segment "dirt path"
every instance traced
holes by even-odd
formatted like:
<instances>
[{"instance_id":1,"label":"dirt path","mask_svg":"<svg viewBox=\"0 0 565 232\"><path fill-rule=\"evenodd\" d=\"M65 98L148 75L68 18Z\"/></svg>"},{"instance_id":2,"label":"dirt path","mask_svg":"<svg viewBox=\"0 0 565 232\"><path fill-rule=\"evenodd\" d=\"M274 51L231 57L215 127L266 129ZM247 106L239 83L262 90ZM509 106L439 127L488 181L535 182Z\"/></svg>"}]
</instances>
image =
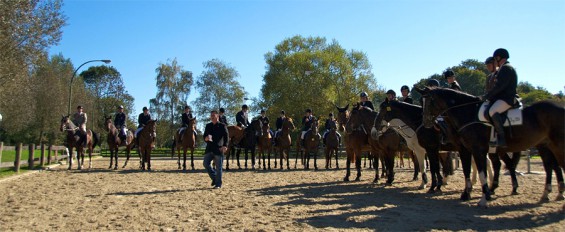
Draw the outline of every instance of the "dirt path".
<instances>
[{"instance_id":1,"label":"dirt path","mask_svg":"<svg viewBox=\"0 0 565 232\"><path fill-rule=\"evenodd\" d=\"M565 231L564 201L554 202L557 192L556 184L549 203L537 203L542 193L545 175L534 174L519 176L520 195L512 196L509 176L501 176L501 185L487 210L475 206L480 196L479 187L475 186L471 202L458 201L462 186L462 173L459 169L442 194L431 195L416 189L420 182L410 182L411 170L397 170L396 181L392 187L372 184L373 170L363 169L362 182L341 182L346 170L316 171L291 170L277 171L231 171L224 174L224 189L211 189L209 177L204 172L200 161L195 172L181 173L176 170L176 162L171 160L159 160L154 162L154 173L141 172L136 169L137 158L127 168L115 171L105 169L109 163L108 159L93 160L95 169L88 171L67 171L62 167L0 183L0 231L17 231L30 230L39 231L108 230L149 231L194 230L305 231L316 230L470 230L518 230ZM542 166L538 162L533 165L536 171L542 171ZM527 170L523 159L519 170Z\"/></svg>"}]
</instances>

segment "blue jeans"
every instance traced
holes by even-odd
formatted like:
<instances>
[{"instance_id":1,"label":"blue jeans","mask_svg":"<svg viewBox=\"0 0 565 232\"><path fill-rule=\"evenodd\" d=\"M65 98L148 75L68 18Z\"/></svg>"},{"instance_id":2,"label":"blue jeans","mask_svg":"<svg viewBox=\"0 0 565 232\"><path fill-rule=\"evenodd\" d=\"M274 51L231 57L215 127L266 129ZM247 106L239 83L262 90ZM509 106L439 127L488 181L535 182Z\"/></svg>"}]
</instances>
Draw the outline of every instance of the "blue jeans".
<instances>
[{"instance_id":1,"label":"blue jeans","mask_svg":"<svg viewBox=\"0 0 565 232\"><path fill-rule=\"evenodd\" d=\"M221 187L222 185L222 167L223 163L224 155L218 155L211 152L204 154L204 166L206 169L210 177L214 182L216 187ZM215 168L212 168L211 163L213 159L215 163Z\"/></svg>"}]
</instances>

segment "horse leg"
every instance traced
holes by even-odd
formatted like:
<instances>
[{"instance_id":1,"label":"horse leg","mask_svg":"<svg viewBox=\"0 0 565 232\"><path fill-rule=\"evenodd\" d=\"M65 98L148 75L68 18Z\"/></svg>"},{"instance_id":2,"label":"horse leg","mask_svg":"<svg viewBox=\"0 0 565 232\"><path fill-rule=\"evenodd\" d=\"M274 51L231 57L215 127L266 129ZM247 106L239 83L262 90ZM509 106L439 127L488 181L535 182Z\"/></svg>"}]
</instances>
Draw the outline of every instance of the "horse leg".
<instances>
[{"instance_id":1,"label":"horse leg","mask_svg":"<svg viewBox=\"0 0 565 232\"><path fill-rule=\"evenodd\" d=\"M177 160L178 170L182 169L181 168L181 150L180 143L177 147Z\"/></svg>"},{"instance_id":2,"label":"horse leg","mask_svg":"<svg viewBox=\"0 0 565 232\"><path fill-rule=\"evenodd\" d=\"M490 192L488 186L488 180L486 174L486 165L487 161L486 157L487 151L482 149L478 149L478 151L474 151L473 156L475 159L479 175L479 179L481 183L482 195L482 196L478 204L479 207L487 207L487 201L491 200L491 197Z\"/></svg>"},{"instance_id":3,"label":"horse leg","mask_svg":"<svg viewBox=\"0 0 565 232\"><path fill-rule=\"evenodd\" d=\"M395 158L394 152L389 152L389 157L385 158L386 162L387 170L387 178L386 185L391 186L394 180L394 156ZM391 155L390 155L391 153L393 154Z\"/></svg>"},{"instance_id":4,"label":"horse leg","mask_svg":"<svg viewBox=\"0 0 565 232\"><path fill-rule=\"evenodd\" d=\"M373 183L378 183L379 179L379 156L376 152L373 156L373 164L375 168L374 167L375 171L375 177L373 181Z\"/></svg>"},{"instance_id":5,"label":"horse leg","mask_svg":"<svg viewBox=\"0 0 565 232\"><path fill-rule=\"evenodd\" d=\"M191 169L194 170L195 170L194 161L194 147L192 147L190 148L191 154Z\"/></svg>"},{"instance_id":6,"label":"horse leg","mask_svg":"<svg viewBox=\"0 0 565 232\"><path fill-rule=\"evenodd\" d=\"M89 151L89 168L87 169L91 169L92 167L92 154L93 148L90 148Z\"/></svg>"},{"instance_id":7,"label":"horse leg","mask_svg":"<svg viewBox=\"0 0 565 232\"><path fill-rule=\"evenodd\" d=\"M268 152L267 156L268 164L268 169L271 170L271 161L270 156L272 152L272 147L266 152Z\"/></svg>"},{"instance_id":8,"label":"horse leg","mask_svg":"<svg viewBox=\"0 0 565 232\"><path fill-rule=\"evenodd\" d=\"M146 152L147 168L148 171L151 171L151 155L150 157L151 152L151 148L148 148L148 152Z\"/></svg>"},{"instance_id":9,"label":"horse leg","mask_svg":"<svg viewBox=\"0 0 565 232\"><path fill-rule=\"evenodd\" d=\"M131 155L131 150L129 146L131 146L129 145L127 146L126 147L126 151L125 149L126 156L126 160L122 168L125 168L127 165Z\"/></svg>"},{"instance_id":10,"label":"horse leg","mask_svg":"<svg viewBox=\"0 0 565 232\"><path fill-rule=\"evenodd\" d=\"M466 148L462 147L460 153L460 158L462 165L464 175L465 179L465 186L462 194L461 195L460 200L465 201L466 201L470 200L471 196L472 185L470 177L471 167L471 154Z\"/></svg>"},{"instance_id":11,"label":"horse leg","mask_svg":"<svg viewBox=\"0 0 565 232\"><path fill-rule=\"evenodd\" d=\"M501 167L500 156L505 156L505 153L489 153L490 160L491 160L494 171L494 175L492 179L491 187L490 188L491 194L495 194L495 190L499 187L499 183L500 171ZM508 164L507 162L507 166L508 168Z\"/></svg>"},{"instance_id":12,"label":"horse leg","mask_svg":"<svg viewBox=\"0 0 565 232\"><path fill-rule=\"evenodd\" d=\"M318 170L317 163L317 158L318 150L317 147L313 154L314 156L314 169L317 170Z\"/></svg>"},{"instance_id":13,"label":"horse leg","mask_svg":"<svg viewBox=\"0 0 565 232\"><path fill-rule=\"evenodd\" d=\"M328 170L330 166L331 157L330 154L331 156L331 151L330 149L326 147L325 152L324 150L325 158L325 169Z\"/></svg>"},{"instance_id":14,"label":"horse leg","mask_svg":"<svg viewBox=\"0 0 565 232\"><path fill-rule=\"evenodd\" d=\"M351 160L351 156L353 155L349 154L347 155L346 164L346 176L344 177L344 181L349 181L350 172Z\"/></svg>"},{"instance_id":15,"label":"horse leg","mask_svg":"<svg viewBox=\"0 0 565 232\"><path fill-rule=\"evenodd\" d=\"M357 158L356 163L357 175L355 181L360 181L361 173L361 156L359 155L360 156L356 156ZM360 154L360 150L359 153Z\"/></svg>"},{"instance_id":16,"label":"horse leg","mask_svg":"<svg viewBox=\"0 0 565 232\"><path fill-rule=\"evenodd\" d=\"M113 152L114 152L112 147L109 148L110 154L110 165L108 169L111 169L113 165L114 158L113 157Z\"/></svg>"},{"instance_id":17,"label":"horse leg","mask_svg":"<svg viewBox=\"0 0 565 232\"><path fill-rule=\"evenodd\" d=\"M286 153L285 154L283 150L282 156L283 154L286 158L287 170L290 170L290 165L289 167L290 159L290 150L291 150L289 146L288 149L285 149ZM281 161L280 166L281 164L281 170L282 168L282 164L283 166L282 159L283 159L281 156Z\"/></svg>"},{"instance_id":18,"label":"horse leg","mask_svg":"<svg viewBox=\"0 0 565 232\"><path fill-rule=\"evenodd\" d=\"M183 162L182 167L184 172L185 171L187 170L186 165L187 155L187 151L188 147L184 146L183 147Z\"/></svg>"},{"instance_id":19,"label":"horse leg","mask_svg":"<svg viewBox=\"0 0 565 232\"><path fill-rule=\"evenodd\" d=\"M339 168L338 156L339 152L338 149L334 150L336 163L336 169L340 169Z\"/></svg>"},{"instance_id":20,"label":"horse leg","mask_svg":"<svg viewBox=\"0 0 565 232\"><path fill-rule=\"evenodd\" d=\"M541 147L538 147L539 153L542 159L543 164L545 173L546 173L546 177L545 186L540 202L549 202L549 198L548 194L552 192L552 188L551 183L553 167L552 163L553 163L551 159L552 155L545 152L544 151Z\"/></svg>"},{"instance_id":21,"label":"horse leg","mask_svg":"<svg viewBox=\"0 0 565 232\"><path fill-rule=\"evenodd\" d=\"M241 148L238 148L236 152L236 157L238 169L241 169L240 160Z\"/></svg>"},{"instance_id":22,"label":"horse leg","mask_svg":"<svg viewBox=\"0 0 565 232\"><path fill-rule=\"evenodd\" d=\"M560 201L565 200L564 191L565 193L565 186L563 174L561 169L557 162L556 162L553 167L554 167L553 170L555 171L557 182L558 180L558 189L559 193L555 200L558 201Z\"/></svg>"},{"instance_id":23,"label":"horse leg","mask_svg":"<svg viewBox=\"0 0 565 232\"><path fill-rule=\"evenodd\" d=\"M73 158L72 154L73 152L72 147L67 149L68 153L68 155L67 153L68 157L67 159L69 164L68 169L69 170L73 169L72 168Z\"/></svg>"},{"instance_id":24,"label":"horse leg","mask_svg":"<svg viewBox=\"0 0 565 232\"><path fill-rule=\"evenodd\" d=\"M438 182L439 165L439 155L437 150L435 149L427 149L427 152L430 165L430 171L432 179L432 182L430 187L427 193L435 193L436 188L437 186L439 191ZM419 159L417 163L420 163ZM417 169L416 167L415 165L415 169ZM423 162L425 161L420 161Z\"/></svg>"}]
</instances>

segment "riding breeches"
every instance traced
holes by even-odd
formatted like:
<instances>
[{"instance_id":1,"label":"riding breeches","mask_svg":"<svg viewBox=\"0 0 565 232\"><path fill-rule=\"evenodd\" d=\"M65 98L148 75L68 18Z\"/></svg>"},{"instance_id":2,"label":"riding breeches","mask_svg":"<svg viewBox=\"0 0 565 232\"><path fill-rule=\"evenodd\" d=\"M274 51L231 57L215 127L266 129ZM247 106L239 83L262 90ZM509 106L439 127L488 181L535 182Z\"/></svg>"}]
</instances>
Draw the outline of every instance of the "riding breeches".
<instances>
[{"instance_id":1,"label":"riding breeches","mask_svg":"<svg viewBox=\"0 0 565 232\"><path fill-rule=\"evenodd\" d=\"M504 112L511 108L511 107L509 104L502 100L496 100L492 105L489 110L489 116L493 117L492 116L496 113L500 113L499 114Z\"/></svg>"},{"instance_id":2,"label":"riding breeches","mask_svg":"<svg viewBox=\"0 0 565 232\"><path fill-rule=\"evenodd\" d=\"M309 131L311 130L309 130L305 131L302 131L301 134L301 138L303 141L305 134Z\"/></svg>"},{"instance_id":3,"label":"riding breeches","mask_svg":"<svg viewBox=\"0 0 565 232\"><path fill-rule=\"evenodd\" d=\"M135 137L137 138L137 134L144 128L142 127L139 128L135 131L134 136Z\"/></svg>"}]
</instances>

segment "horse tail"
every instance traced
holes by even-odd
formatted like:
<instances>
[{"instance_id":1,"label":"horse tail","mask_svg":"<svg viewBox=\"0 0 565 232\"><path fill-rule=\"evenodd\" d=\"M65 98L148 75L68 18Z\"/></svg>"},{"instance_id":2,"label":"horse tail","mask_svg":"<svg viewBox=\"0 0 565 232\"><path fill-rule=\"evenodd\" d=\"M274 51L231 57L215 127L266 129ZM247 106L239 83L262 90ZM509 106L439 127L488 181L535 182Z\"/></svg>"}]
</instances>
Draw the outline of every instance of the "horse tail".
<instances>
[{"instance_id":1,"label":"horse tail","mask_svg":"<svg viewBox=\"0 0 565 232\"><path fill-rule=\"evenodd\" d=\"M97 132L92 131L93 139L93 147L91 148L95 148L95 147L100 145L100 134L96 133Z\"/></svg>"}]
</instances>

